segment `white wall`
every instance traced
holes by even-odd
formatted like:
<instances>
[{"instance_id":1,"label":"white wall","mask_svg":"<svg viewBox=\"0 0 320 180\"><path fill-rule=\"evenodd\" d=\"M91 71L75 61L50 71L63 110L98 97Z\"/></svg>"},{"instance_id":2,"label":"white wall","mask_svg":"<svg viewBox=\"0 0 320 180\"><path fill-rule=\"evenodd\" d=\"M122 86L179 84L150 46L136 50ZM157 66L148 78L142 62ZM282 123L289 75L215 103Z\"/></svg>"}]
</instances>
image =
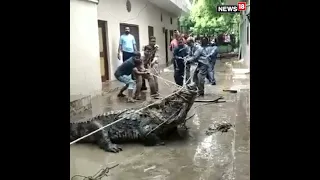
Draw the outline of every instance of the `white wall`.
<instances>
[{"instance_id":1,"label":"white wall","mask_svg":"<svg viewBox=\"0 0 320 180\"><path fill-rule=\"evenodd\" d=\"M246 68L250 68L250 23L247 18L245 14L247 13L243 12L242 24L240 26L240 35L241 51L241 55L244 60L244 64ZM247 33L247 27L249 27L249 33ZM247 41L247 36L249 40L249 44Z\"/></svg>"},{"instance_id":2,"label":"white wall","mask_svg":"<svg viewBox=\"0 0 320 180\"><path fill-rule=\"evenodd\" d=\"M108 44L109 58L108 56L109 64L109 76L113 81L114 77L113 73L119 64L119 60L117 60L117 51L120 35L120 23L134 24L139 26L140 48L148 43L148 26L154 26L154 35L157 39L157 43L160 47L161 64L166 64L165 55L165 37L162 28L164 27L169 30L177 29L177 17L173 17L173 25L170 24L170 15L164 10L162 10L149 2L145 0L130 0L132 5L131 12L127 12L126 7L126 0L100 0L98 7L98 19L103 20L108 22ZM170 35L168 30L168 44L169 42ZM169 51L169 62L171 57L171 53ZM162 13L163 20L161 23L161 14ZM147 6L144 10L143 8L147 3Z\"/></svg>"},{"instance_id":3,"label":"white wall","mask_svg":"<svg viewBox=\"0 0 320 180\"><path fill-rule=\"evenodd\" d=\"M247 26L249 29L248 37L249 39L249 44L247 44L247 50L246 54L245 61L246 66L250 69L250 32L251 34L250 27L250 23L248 19L247 20ZM251 12L250 11L250 6L248 6L246 12L247 13ZM250 0L248 2L248 4L250 4Z\"/></svg>"},{"instance_id":4,"label":"white wall","mask_svg":"<svg viewBox=\"0 0 320 180\"><path fill-rule=\"evenodd\" d=\"M249 67L250 69L250 31L251 33L250 28L250 24L249 20L248 20L246 15L244 15L245 20L244 23L245 39L245 43L242 43L246 46L244 46L245 50L244 59L244 63L248 69ZM246 14L250 12L250 6L248 6L245 13L243 14ZM247 38L249 39L249 43L247 43ZM247 31L247 27L249 28L249 32Z\"/></svg>"},{"instance_id":5,"label":"white wall","mask_svg":"<svg viewBox=\"0 0 320 180\"><path fill-rule=\"evenodd\" d=\"M100 68L99 45L98 33L97 12L97 4L81 0L70 0L70 94L73 95L81 94L86 95L95 95L95 93L100 92L102 88Z\"/></svg>"}]
</instances>

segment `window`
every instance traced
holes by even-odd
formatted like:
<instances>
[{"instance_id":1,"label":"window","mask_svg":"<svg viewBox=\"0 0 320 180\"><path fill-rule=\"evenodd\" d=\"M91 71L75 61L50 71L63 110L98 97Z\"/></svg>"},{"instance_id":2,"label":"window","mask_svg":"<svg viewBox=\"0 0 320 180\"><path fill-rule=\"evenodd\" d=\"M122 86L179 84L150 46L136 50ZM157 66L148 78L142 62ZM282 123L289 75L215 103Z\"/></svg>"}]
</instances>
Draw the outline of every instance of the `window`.
<instances>
[{"instance_id":1,"label":"window","mask_svg":"<svg viewBox=\"0 0 320 180\"><path fill-rule=\"evenodd\" d=\"M170 24L174 23L173 22L172 17L170 17Z\"/></svg>"},{"instance_id":2,"label":"window","mask_svg":"<svg viewBox=\"0 0 320 180\"><path fill-rule=\"evenodd\" d=\"M152 26L148 26L148 38L151 38L149 37L154 36L154 28Z\"/></svg>"},{"instance_id":3,"label":"window","mask_svg":"<svg viewBox=\"0 0 320 180\"><path fill-rule=\"evenodd\" d=\"M163 21L163 17L161 12L160 20L161 18L161 23Z\"/></svg>"}]
</instances>

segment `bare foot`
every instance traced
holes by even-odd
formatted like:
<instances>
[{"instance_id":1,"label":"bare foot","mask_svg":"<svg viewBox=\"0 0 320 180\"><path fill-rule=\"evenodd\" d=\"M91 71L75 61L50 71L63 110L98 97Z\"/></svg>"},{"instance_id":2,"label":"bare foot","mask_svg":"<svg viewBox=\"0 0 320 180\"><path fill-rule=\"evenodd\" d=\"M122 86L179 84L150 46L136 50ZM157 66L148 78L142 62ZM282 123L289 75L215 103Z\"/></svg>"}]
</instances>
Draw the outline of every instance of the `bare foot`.
<instances>
[{"instance_id":1,"label":"bare foot","mask_svg":"<svg viewBox=\"0 0 320 180\"><path fill-rule=\"evenodd\" d=\"M132 98L128 98L128 102L131 103L137 102Z\"/></svg>"}]
</instances>

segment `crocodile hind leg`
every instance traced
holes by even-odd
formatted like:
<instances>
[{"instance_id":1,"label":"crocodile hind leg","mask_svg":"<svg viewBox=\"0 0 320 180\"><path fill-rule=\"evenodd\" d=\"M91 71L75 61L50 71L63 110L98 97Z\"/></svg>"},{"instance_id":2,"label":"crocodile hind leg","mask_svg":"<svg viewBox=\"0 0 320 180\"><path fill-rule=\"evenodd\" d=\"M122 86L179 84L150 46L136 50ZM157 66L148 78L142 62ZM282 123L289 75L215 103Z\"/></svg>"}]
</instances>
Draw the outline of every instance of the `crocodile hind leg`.
<instances>
[{"instance_id":1,"label":"crocodile hind leg","mask_svg":"<svg viewBox=\"0 0 320 180\"><path fill-rule=\"evenodd\" d=\"M109 133L104 130L102 130L101 133L102 136L99 138L98 143L99 147L104 150L110 152L117 153L123 150L122 149L122 148L116 144L113 144L110 139L108 134Z\"/></svg>"},{"instance_id":2,"label":"crocodile hind leg","mask_svg":"<svg viewBox=\"0 0 320 180\"><path fill-rule=\"evenodd\" d=\"M105 151L117 153L123 150L122 149L122 148L116 144L113 144L109 136L108 129L106 128L107 129L102 129L101 131L97 133L97 138L96 136L97 142L97 143L101 149L105 150ZM97 127L100 128L103 126L100 123L96 122L94 122Z\"/></svg>"}]
</instances>

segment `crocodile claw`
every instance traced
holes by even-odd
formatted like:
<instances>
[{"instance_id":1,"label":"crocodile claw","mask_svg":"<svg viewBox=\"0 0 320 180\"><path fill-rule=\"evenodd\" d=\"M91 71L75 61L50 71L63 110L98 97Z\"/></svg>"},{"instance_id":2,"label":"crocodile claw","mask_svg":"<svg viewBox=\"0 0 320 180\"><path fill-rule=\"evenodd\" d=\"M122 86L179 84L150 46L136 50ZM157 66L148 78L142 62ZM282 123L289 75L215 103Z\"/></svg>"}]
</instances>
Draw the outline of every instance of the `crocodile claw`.
<instances>
[{"instance_id":1,"label":"crocodile claw","mask_svg":"<svg viewBox=\"0 0 320 180\"><path fill-rule=\"evenodd\" d=\"M162 141L160 142L159 142L155 145L158 146L164 146L165 144L166 143Z\"/></svg>"},{"instance_id":2,"label":"crocodile claw","mask_svg":"<svg viewBox=\"0 0 320 180\"><path fill-rule=\"evenodd\" d=\"M119 146L115 144L109 144L106 148L105 150L110 152L117 153L123 150L122 149L120 146Z\"/></svg>"}]
</instances>

